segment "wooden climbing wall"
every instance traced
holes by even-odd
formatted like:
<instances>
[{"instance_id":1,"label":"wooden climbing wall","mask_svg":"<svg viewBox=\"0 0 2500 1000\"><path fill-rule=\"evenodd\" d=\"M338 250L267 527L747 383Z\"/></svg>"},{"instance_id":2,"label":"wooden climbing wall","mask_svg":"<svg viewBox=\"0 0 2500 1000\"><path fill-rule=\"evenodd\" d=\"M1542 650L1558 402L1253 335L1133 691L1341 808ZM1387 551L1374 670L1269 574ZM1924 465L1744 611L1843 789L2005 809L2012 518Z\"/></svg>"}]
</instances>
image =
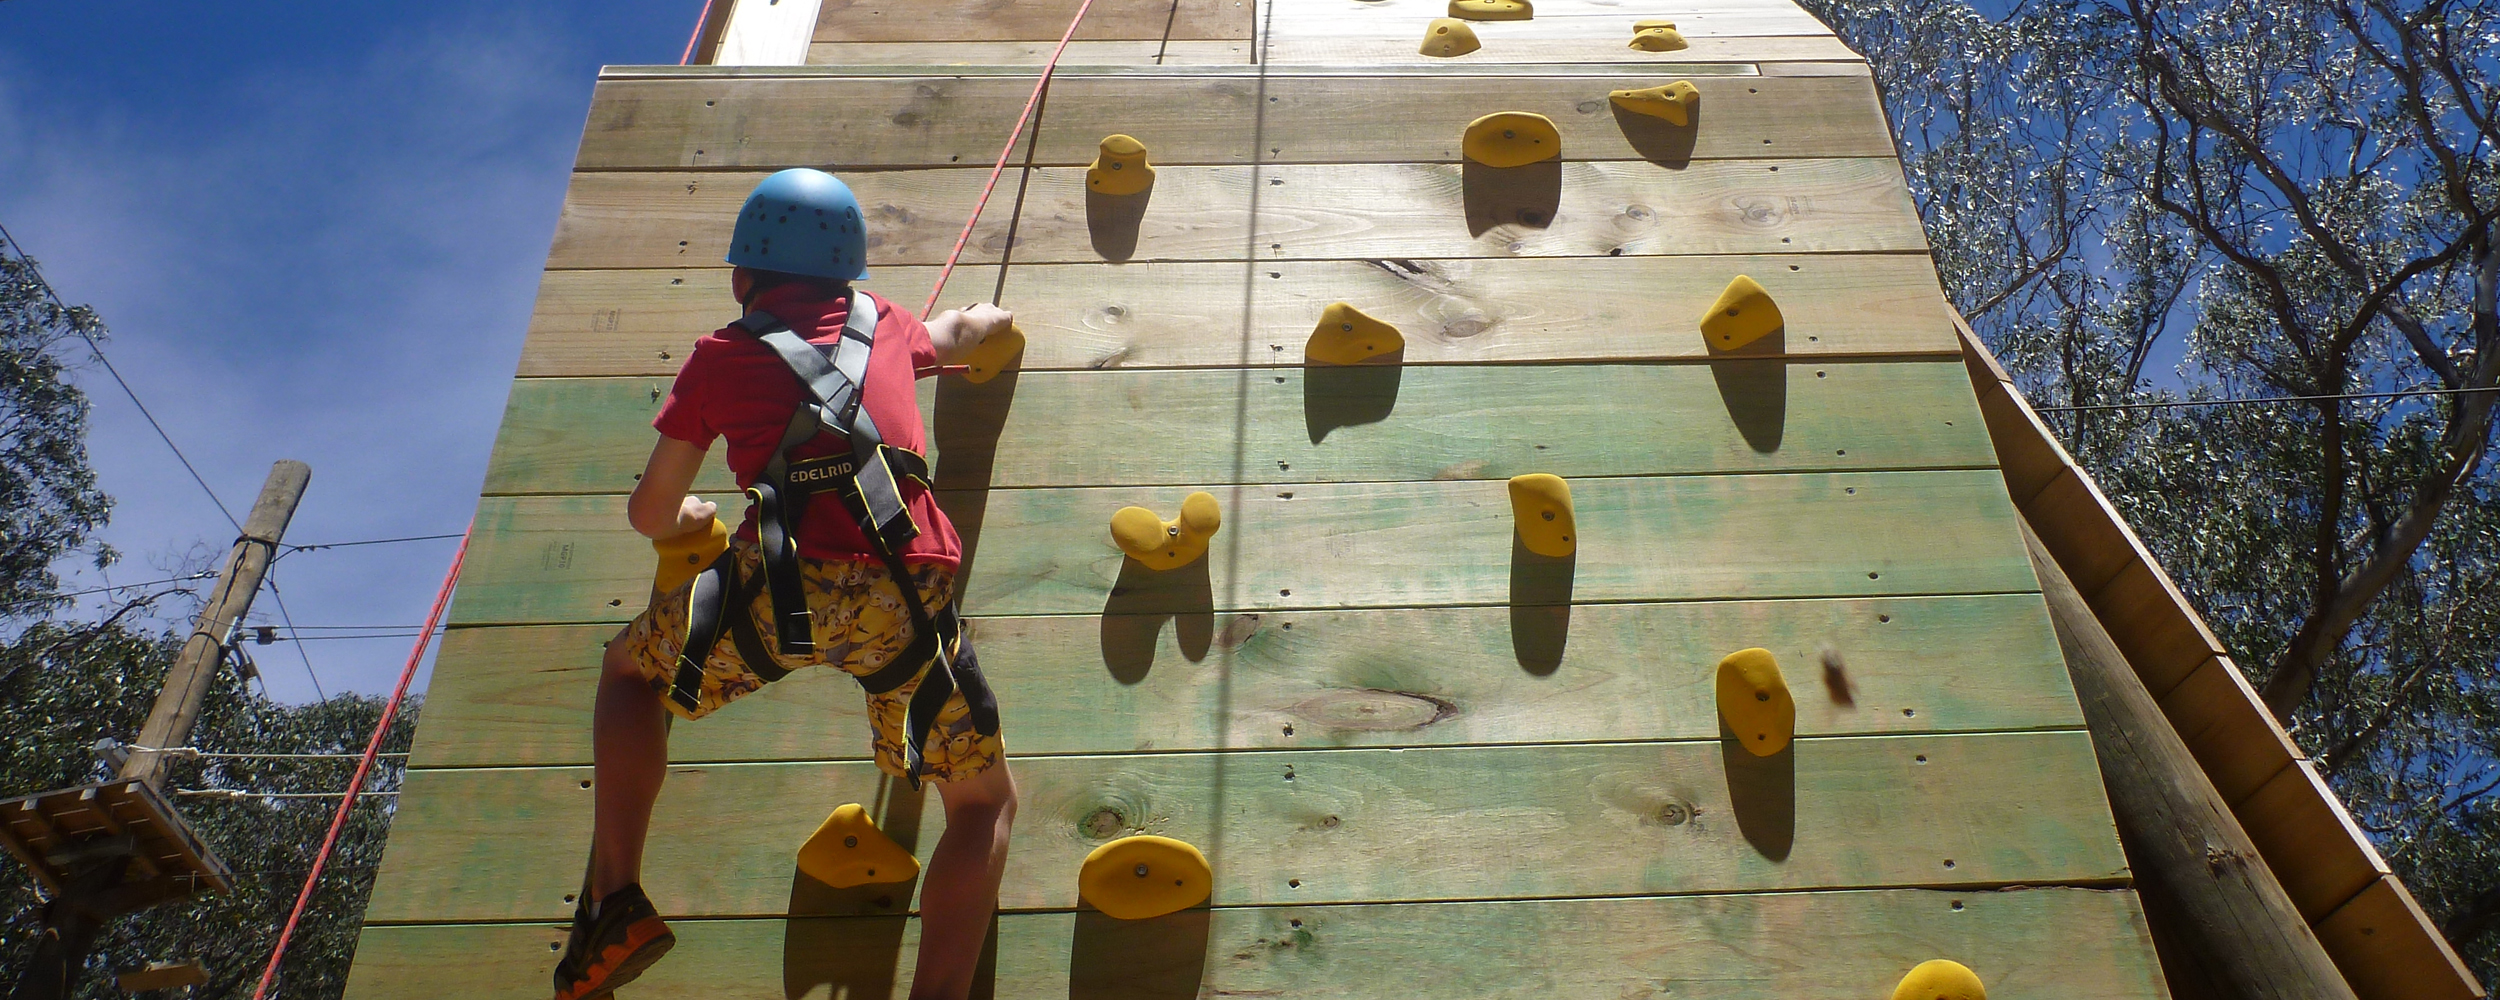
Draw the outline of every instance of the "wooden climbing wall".
<instances>
[{"instance_id":1,"label":"wooden climbing wall","mask_svg":"<svg viewBox=\"0 0 2500 1000\"><path fill-rule=\"evenodd\" d=\"M1960 959L2002 997L2142 998L2164 993L2082 725L1865 64L1788 0L1540 0L1534 21L1478 25L1483 51L1444 61L1414 51L1440 0L1098 0L944 297L950 305L999 293L1031 340L1021 371L986 384L923 382L943 502L968 541L964 604L1000 695L1023 802L984 990L1011 997L1879 997L1921 959ZM588 712L600 643L644 603L652 553L621 516L659 398L691 340L733 315L721 255L734 207L765 172L801 164L840 170L861 196L874 230L872 289L917 307L1074 3L825 0L808 67L612 68L602 75L478 515L478 527L348 990L352 998L512 995L545 991L590 832ZM807 671L675 735L645 881L682 943L624 996L883 997L906 990L915 928L904 888L834 891L795 872L793 852L834 804L860 800L924 858L942 821L935 803L878 777L851 682ZM1135 831L1189 839L1217 868L1211 907L1131 924L1077 907L1075 870L1093 845ZM1798 698L1800 740L1767 760L1721 744L1710 684L1720 656L1756 644L1775 651ZM1174 509L1193 488L1219 497L1226 524L1203 563L1160 575L1123 562L1104 526L1121 505ZM1504 480L1533 471L1571 479L1582 542L1573 560L1541 560L1516 547ZM1322 307L1342 299L1404 329L1402 364L1305 369L1300 353ZM1547 114L1562 131L1561 162L1502 172L1460 163L1466 122L1500 109ZM1785 330L1733 356L1706 351L1695 322L1735 274L1759 278L1785 310ZM1160 173L1143 206L1087 200L1083 168L1109 132L1145 141ZM1606 92L1684 79L1704 95L1694 128L1614 111ZM1624 47L1635 17L1676 19L1692 46L1654 55Z\"/></svg>"}]
</instances>

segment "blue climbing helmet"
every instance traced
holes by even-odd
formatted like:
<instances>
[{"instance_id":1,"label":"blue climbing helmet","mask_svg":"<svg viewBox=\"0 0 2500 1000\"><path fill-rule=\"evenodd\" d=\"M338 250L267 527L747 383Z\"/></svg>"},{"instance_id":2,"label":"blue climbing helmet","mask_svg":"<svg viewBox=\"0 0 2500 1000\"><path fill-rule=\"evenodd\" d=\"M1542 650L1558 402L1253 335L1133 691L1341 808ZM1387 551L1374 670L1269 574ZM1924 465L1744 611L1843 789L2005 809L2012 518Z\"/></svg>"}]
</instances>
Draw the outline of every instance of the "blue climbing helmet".
<instances>
[{"instance_id":1,"label":"blue climbing helmet","mask_svg":"<svg viewBox=\"0 0 2500 1000\"><path fill-rule=\"evenodd\" d=\"M810 167L779 171L760 182L746 200L735 223L726 262L734 265L846 281L865 278L866 233L858 202L848 186L830 174Z\"/></svg>"}]
</instances>

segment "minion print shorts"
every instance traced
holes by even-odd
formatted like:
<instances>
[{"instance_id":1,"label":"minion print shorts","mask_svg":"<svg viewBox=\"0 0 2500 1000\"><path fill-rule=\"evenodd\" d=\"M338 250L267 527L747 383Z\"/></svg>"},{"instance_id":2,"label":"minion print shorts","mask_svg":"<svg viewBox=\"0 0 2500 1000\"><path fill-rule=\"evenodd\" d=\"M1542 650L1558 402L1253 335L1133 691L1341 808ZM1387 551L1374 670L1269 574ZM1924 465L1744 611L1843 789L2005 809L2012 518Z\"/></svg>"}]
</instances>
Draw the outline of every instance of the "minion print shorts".
<instances>
[{"instance_id":1,"label":"minion print shorts","mask_svg":"<svg viewBox=\"0 0 2500 1000\"><path fill-rule=\"evenodd\" d=\"M786 656L774 649L770 594L760 588L747 610L777 667L785 672L812 665L828 665L860 678L885 667L911 643L911 617L884 564L866 560L800 559L805 596L813 615L814 655ZM670 711L687 719L698 719L768 683L743 661L725 633L706 659L697 707L691 712L666 695L673 687L676 660L687 631L690 581L658 599L616 637ZM964 694L959 689L944 703L925 746L925 780L943 784L980 774L994 766L1004 754L1001 735L982 736L975 730ZM875 762L884 773L900 778L906 774L905 725L907 706L927 670L887 693L865 695ZM926 607L934 614L950 603L954 576L949 567L924 564L909 567ZM742 579L757 579L765 572L755 544L739 539L732 543Z\"/></svg>"}]
</instances>

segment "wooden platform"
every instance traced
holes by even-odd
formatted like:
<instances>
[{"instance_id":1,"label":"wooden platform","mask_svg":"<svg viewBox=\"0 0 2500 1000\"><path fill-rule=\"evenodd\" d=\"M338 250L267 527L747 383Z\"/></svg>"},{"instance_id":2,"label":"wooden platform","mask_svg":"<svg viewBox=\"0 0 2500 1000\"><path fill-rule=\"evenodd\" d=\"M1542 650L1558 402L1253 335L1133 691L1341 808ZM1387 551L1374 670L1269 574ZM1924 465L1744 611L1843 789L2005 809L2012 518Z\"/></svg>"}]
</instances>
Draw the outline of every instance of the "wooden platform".
<instances>
[{"instance_id":1,"label":"wooden platform","mask_svg":"<svg viewBox=\"0 0 2500 1000\"><path fill-rule=\"evenodd\" d=\"M1540 0L1534 21L1479 25L1483 51L1444 61L1414 51L1442 0L1099 0L942 301L1001 297L1031 337L1022 371L989 384L924 382L942 503L969 543L964 595L1024 793L984 995L1024 997L1880 997L1919 960L1962 960L2000 996L2163 997L2164 989L2004 480L1863 62L1789 0ZM721 255L732 210L760 175L795 164L839 169L861 194L876 239L868 288L917 308L1073 4L824 0L807 67L614 67L603 74L487 481L474 542L349 987L356 999L544 992L588 840L590 699L599 643L641 608L652 557L621 518L655 406L692 340L731 316ZM837 892L796 873L792 853L834 804L860 800L924 859L943 821L934 803L875 775L854 685L806 671L699 724L677 726L645 880L682 944L625 996L888 997L907 990L916 930L908 885ZM1093 845L1135 831L1186 838L1217 868L1210 907L1128 924L1079 906L1073 872ZM1710 678L1720 656L1756 644L1776 653L1799 700L1799 741L1762 759L1720 742ZM1192 488L1219 496L1226 524L1205 562L1163 575L1123 562L1104 526L1118 506L1172 507ZM1530 471L1572 479L1581 550L1558 565L1518 549L1503 481ZM1564 136L1560 163L1498 175L1459 161L1464 124L1500 109L1546 113ZM1403 364L1306 370L1300 352L1321 308L1342 299L1403 328ZM1707 351L1694 324L1737 273L1760 279L1783 305L1785 331L1733 357ZM1144 209L1116 219L1082 190L1083 167L1113 131L1147 143L1159 176ZM1692 78L1705 96L1692 129L1614 112L1606 91ZM1636 17L1674 18L1693 46L1657 54L1624 47Z\"/></svg>"}]
</instances>

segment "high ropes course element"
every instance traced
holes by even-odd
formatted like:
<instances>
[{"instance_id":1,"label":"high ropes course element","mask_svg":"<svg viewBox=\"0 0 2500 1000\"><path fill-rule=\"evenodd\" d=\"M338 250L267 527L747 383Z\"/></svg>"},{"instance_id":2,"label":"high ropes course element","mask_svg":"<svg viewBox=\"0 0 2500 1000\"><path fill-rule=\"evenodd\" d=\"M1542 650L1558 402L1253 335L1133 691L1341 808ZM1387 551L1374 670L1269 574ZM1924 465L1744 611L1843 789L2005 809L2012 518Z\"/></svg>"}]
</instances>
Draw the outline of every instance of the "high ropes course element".
<instances>
[{"instance_id":1,"label":"high ropes course element","mask_svg":"<svg viewBox=\"0 0 2500 1000\"><path fill-rule=\"evenodd\" d=\"M853 186L871 237L869 290L938 297L961 270L1016 313L1018 332L921 385L937 499L965 538L958 599L998 691L1022 805L978 992L1003 997L1809 996L2155 998L2167 988L2051 606L2078 587L2288 892L2298 922L2365 998L2480 996L2314 777L2269 722L2239 714L2237 671L1946 306L1864 61L1788 0L914 0L712 0L684 67L609 67L600 77L347 988L350 999L542 995L566 939L591 824L589 710L603 643L651 600L655 555L623 517L654 414L693 339L735 315L722 259L733 213L762 176L828 166ZM886 997L909 989L916 887L944 813L871 763L855 685L833 671L802 671L672 737L673 764L651 828L642 883L678 945L617 996ZM662 573L687 574L721 537L661 550ZM695 489L736 489L716 458Z\"/></svg>"}]
</instances>

